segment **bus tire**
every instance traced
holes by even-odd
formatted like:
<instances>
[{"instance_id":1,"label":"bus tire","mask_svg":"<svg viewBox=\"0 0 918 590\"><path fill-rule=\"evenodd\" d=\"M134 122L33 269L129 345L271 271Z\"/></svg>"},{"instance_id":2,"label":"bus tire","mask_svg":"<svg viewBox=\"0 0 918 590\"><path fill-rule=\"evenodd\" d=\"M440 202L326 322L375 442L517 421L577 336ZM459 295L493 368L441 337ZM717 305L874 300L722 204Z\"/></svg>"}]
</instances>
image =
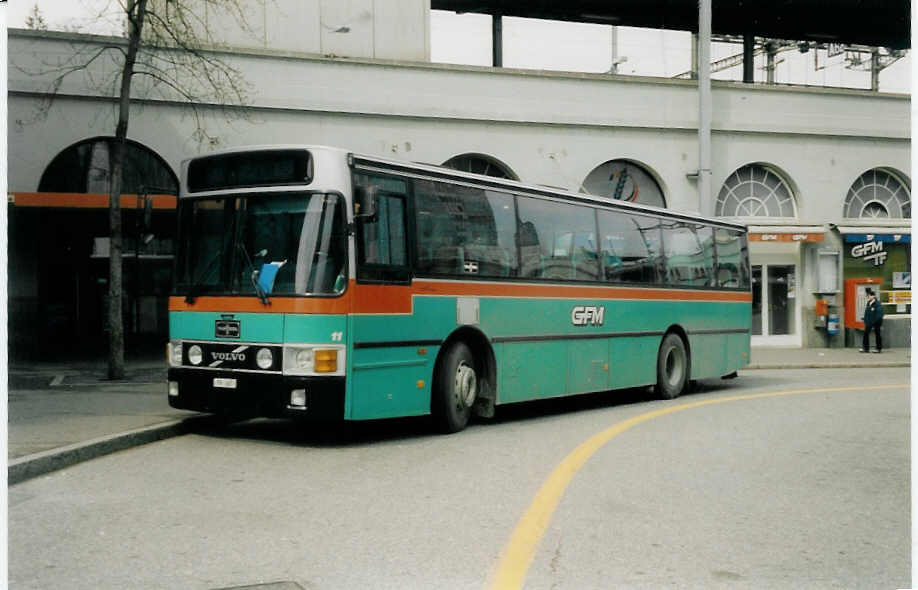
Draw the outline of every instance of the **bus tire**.
<instances>
[{"instance_id":1,"label":"bus tire","mask_svg":"<svg viewBox=\"0 0 918 590\"><path fill-rule=\"evenodd\" d=\"M660 399L674 399L683 393L689 380L689 357L685 344L680 336L674 333L669 333L664 338L660 346L657 363L657 383L654 391Z\"/></svg>"},{"instance_id":2,"label":"bus tire","mask_svg":"<svg viewBox=\"0 0 918 590\"><path fill-rule=\"evenodd\" d=\"M432 404L433 413L439 429L446 433L453 433L464 429L468 423L478 392L479 378L474 357L468 346L462 342L454 342L442 357L434 379L434 388Z\"/></svg>"}]
</instances>

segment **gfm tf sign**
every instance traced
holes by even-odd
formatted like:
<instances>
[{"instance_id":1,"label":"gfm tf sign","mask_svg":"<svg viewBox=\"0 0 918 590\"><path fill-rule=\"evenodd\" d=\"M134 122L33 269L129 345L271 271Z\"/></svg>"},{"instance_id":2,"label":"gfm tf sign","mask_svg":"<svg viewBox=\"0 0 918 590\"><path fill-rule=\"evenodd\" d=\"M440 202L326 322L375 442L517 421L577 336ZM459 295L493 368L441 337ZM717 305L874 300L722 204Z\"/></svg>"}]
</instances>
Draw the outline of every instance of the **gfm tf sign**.
<instances>
[{"instance_id":1,"label":"gfm tf sign","mask_svg":"<svg viewBox=\"0 0 918 590\"><path fill-rule=\"evenodd\" d=\"M572 309L571 316L571 321L574 326L601 326L604 322L604 314L605 310L603 306L576 306Z\"/></svg>"},{"instance_id":2,"label":"gfm tf sign","mask_svg":"<svg viewBox=\"0 0 918 590\"><path fill-rule=\"evenodd\" d=\"M854 245L851 249L851 256L856 259L871 263L875 266L880 266L884 264L888 254L884 249L884 243L881 241L873 241Z\"/></svg>"}]
</instances>

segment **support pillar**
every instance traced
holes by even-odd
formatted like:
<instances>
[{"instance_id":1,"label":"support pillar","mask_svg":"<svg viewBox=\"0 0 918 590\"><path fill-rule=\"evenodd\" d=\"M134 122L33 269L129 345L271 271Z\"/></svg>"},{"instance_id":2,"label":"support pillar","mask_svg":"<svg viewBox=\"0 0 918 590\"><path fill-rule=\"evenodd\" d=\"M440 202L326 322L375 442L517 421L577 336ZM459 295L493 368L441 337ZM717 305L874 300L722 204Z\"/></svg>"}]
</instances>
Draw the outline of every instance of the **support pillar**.
<instances>
[{"instance_id":1,"label":"support pillar","mask_svg":"<svg viewBox=\"0 0 918 590\"><path fill-rule=\"evenodd\" d=\"M751 34L746 34L743 38L743 83L754 83L754 57L755 37Z\"/></svg>"},{"instance_id":2,"label":"support pillar","mask_svg":"<svg viewBox=\"0 0 918 590\"><path fill-rule=\"evenodd\" d=\"M882 68L880 66L880 57L879 48L874 47L871 52L871 90L875 92L879 92L879 74Z\"/></svg>"},{"instance_id":3,"label":"support pillar","mask_svg":"<svg viewBox=\"0 0 918 590\"><path fill-rule=\"evenodd\" d=\"M766 70L767 74L767 78L766 80L768 84L774 84L776 79L775 74L777 65L776 61L777 49L777 45L773 40L768 40L765 44L766 48L767 60Z\"/></svg>"},{"instance_id":4,"label":"support pillar","mask_svg":"<svg viewBox=\"0 0 918 590\"><path fill-rule=\"evenodd\" d=\"M492 14L492 63L493 67L503 67L502 58L502 15L498 13Z\"/></svg>"}]
</instances>

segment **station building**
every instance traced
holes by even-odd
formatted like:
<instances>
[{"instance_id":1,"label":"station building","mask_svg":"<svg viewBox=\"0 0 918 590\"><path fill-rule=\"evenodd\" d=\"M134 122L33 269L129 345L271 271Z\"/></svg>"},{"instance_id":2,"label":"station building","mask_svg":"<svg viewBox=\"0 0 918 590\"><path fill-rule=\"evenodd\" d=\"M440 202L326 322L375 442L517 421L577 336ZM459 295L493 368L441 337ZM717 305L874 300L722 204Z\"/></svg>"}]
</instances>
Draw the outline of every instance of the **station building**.
<instances>
[{"instance_id":1,"label":"station building","mask_svg":"<svg viewBox=\"0 0 918 590\"><path fill-rule=\"evenodd\" d=\"M910 346L910 96L864 90L716 81L712 84L712 188L710 197L698 198L698 85L692 80L449 65L430 63L430 0L338 2L279 0L254 6L248 31L238 30L215 15L206 15L224 34L223 44L211 51L239 71L249 87L249 107L229 110L205 103L195 105L195 115L178 95L156 92L139 80L131 115L124 193L125 322L128 348L164 342L174 249L175 199L181 160L216 149L256 144L325 144L368 154L435 164L740 221L749 227L754 296L753 345L798 347L859 346L858 321L865 285L879 289L886 313L885 337L890 346ZM65 77L52 100L48 101L54 66L124 41L108 37L43 31L10 30L8 118L9 303L11 356L46 357L104 351L107 296L109 150L117 110L112 90L97 81L112 79L117 63L98 61L90 70ZM152 224L143 226L145 194L150 196Z\"/></svg>"}]
</instances>

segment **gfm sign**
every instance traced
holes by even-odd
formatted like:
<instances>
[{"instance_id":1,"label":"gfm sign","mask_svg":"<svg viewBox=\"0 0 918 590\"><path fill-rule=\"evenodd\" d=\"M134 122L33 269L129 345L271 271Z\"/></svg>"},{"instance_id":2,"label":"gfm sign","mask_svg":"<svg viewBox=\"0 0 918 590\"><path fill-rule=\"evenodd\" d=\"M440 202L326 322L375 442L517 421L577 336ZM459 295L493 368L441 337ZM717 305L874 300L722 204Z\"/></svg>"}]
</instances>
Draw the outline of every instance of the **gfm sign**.
<instances>
[{"instance_id":1,"label":"gfm sign","mask_svg":"<svg viewBox=\"0 0 918 590\"><path fill-rule=\"evenodd\" d=\"M851 257L867 262L871 262L875 266L880 266L884 264L888 254L884 249L884 243L881 241L873 241L855 245L851 249Z\"/></svg>"},{"instance_id":2,"label":"gfm sign","mask_svg":"<svg viewBox=\"0 0 918 590\"><path fill-rule=\"evenodd\" d=\"M572 324L576 326L601 326L604 322L604 315L605 309L601 306L576 306L572 310L571 317Z\"/></svg>"}]
</instances>

